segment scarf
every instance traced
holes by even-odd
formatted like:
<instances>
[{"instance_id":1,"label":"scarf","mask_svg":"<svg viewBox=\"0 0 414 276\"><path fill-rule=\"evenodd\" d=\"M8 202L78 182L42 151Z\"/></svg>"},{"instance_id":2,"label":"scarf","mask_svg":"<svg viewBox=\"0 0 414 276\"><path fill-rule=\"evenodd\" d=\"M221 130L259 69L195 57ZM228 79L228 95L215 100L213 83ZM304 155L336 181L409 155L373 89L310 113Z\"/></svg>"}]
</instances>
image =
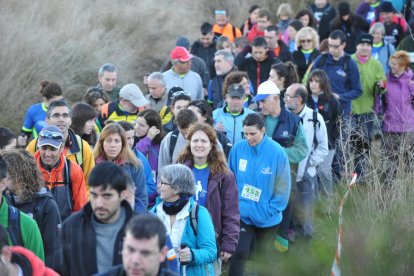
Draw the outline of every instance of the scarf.
<instances>
[{"instance_id":1,"label":"scarf","mask_svg":"<svg viewBox=\"0 0 414 276\"><path fill-rule=\"evenodd\" d=\"M181 196L179 199L173 202L169 202L163 201L163 203L162 207L166 214L170 215L174 215L181 211L186 204L187 204L189 200L189 196Z\"/></svg>"}]
</instances>

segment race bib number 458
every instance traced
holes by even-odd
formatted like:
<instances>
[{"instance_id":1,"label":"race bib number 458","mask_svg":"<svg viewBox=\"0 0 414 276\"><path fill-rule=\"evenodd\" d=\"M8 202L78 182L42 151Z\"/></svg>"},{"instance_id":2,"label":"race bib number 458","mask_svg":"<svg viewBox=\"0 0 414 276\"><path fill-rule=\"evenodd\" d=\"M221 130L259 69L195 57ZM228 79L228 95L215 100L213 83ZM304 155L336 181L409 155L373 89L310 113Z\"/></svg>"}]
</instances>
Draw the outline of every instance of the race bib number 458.
<instances>
[{"instance_id":1,"label":"race bib number 458","mask_svg":"<svg viewBox=\"0 0 414 276\"><path fill-rule=\"evenodd\" d=\"M246 184L243 187L242 194L241 192L241 197L251 200L256 201L254 202L259 202L261 193L262 190L256 187Z\"/></svg>"}]
</instances>

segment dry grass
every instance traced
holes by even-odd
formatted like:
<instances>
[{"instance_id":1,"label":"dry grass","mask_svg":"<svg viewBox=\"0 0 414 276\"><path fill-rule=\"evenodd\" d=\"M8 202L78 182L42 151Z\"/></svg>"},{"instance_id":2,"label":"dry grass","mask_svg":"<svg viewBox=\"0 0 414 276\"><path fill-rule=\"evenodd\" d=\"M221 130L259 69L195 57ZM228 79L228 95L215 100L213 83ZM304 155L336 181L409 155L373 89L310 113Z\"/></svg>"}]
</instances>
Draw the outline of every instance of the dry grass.
<instances>
[{"instance_id":1,"label":"dry grass","mask_svg":"<svg viewBox=\"0 0 414 276\"><path fill-rule=\"evenodd\" d=\"M197 39L199 25L206 20L212 22L214 8L230 8L232 20L238 27L246 17L249 6L254 3L258 3L276 13L279 1L206 0L196 1L185 0L175 1L168 0L158 1L143 0L137 1L81 0L65 1L14 1L0 0L0 89L0 125L19 130L27 107L41 100L39 94L39 82L46 79L56 81L63 87L66 98L72 102L79 101L87 87L96 83L96 70L102 63L111 62L120 67L119 84L134 82L140 84L144 74L158 69L173 47L176 37L184 35L193 41ZM412 173L400 169L399 179L391 186L384 189L383 180L383 166L378 157L374 157L370 165L369 185L358 187L352 192L345 211L343 262L343 275L409 275L413 267L414 240L411 236L414 229L413 199L414 189L412 182ZM317 220L317 235L308 245L302 242L293 245L290 254L282 256L269 256L279 261L271 268L273 272L279 271L284 275L317 275L329 273L335 251L336 241L337 216L330 217L319 216ZM305 6L305 0L296 0L290 2L297 11ZM336 204L343 192L342 185L336 193ZM374 150L380 157L381 146ZM352 173L352 161L346 171ZM353 0L353 8L360 1ZM405 167L403 159L399 168Z\"/></svg>"},{"instance_id":2,"label":"dry grass","mask_svg":"<svg viewBox=\"0 0 414 276\"><path fill-rule=\"evenodd\" d=\"M41 100L38 92L41 80L52 80L57 82L63 87L66 98L71 102L79 101L86 88L96 83L96 71L104 62L112 62L120 68L119 83L123 84L133 82L140 84L144 74L158 69L173 47L175 39L183 34L193 41L197 39L199 26L205 21L213 22L213 12L215 8L230 8L232 20L238 27L247 16L249 6L254 3L267 7L275 13L280 1L260 0L195 1L185 0L175 1L167 0L157 1L143 0L114 2L109 0L95 0L87 1L77 0L65 2L48 0L44 1L14 1L0 0L0 50L0 99L0 125L10 127L16 131L20 129L24 114L28 106ZM294 7L305 7L305 0L290 1Z\"/></svg>"}]
</instances>

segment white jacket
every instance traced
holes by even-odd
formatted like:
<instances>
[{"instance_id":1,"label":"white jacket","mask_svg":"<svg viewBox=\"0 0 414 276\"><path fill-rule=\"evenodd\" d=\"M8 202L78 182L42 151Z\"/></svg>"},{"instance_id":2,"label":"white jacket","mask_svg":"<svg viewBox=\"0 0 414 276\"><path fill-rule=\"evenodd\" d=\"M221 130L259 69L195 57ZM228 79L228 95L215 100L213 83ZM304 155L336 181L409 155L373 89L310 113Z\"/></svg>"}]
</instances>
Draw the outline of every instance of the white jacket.
<instances>
[{"instance_id":1,"label":"white jacket","mask_svg":"<svg viewBox=\"0 0 414 276\"><path fill-rule=\"evenodd\" d=\"M309 157L310 164L308 169L308 173L313 177L316 173L316 166L323 161L326 156L327 156L329 151L328 146L328 142L327 131L325 123L323 118L321 114L317 113L317 118L316 137L318 144L314 150L313 146L314 134L313 111L310 107L304 106L303 110L297 115L302 118L304 131L305 131L306 141L309 152L305 159L304 159L299 163L298 172L296 180L297 182L301 181L304 174L305 167Z\"/></svg>"}]
</instances>

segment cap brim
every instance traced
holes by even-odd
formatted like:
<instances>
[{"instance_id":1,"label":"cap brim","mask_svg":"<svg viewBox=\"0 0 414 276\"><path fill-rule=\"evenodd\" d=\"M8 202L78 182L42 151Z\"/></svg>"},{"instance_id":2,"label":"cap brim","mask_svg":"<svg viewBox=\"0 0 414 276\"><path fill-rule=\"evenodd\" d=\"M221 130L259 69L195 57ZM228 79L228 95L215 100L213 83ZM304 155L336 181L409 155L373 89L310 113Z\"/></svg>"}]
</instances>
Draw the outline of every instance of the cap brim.
<instances>
[{"instance_id":1,"label":"cap brim","mask_svg":"<svg viewBox=\"0 0 414 276\"><path fill-rule=\"evenodd\" d=\"M138 100L134 100L130 102L136 107L142 107L148 105L148 102L146 98L144 97Z\"/></svg>"},{"instance_id":2,"label":"cap brim","mask_svg":"<svg viewBox=\"0 0 414 276\"><path fill-rule=\"evenodd\" d=\"M39 140L37 146L38 144L38 147L49 145L47 146L51 146L55 148L60 148L62 144L62 142L59 142L55 140L51 139L50 139L44 138L46 139Z\"/></svg>"},{"instance_id":3,"label":"cap brim","mask_svg":"<svg viewBox=\"0 0 414 276\"><path fill-rule=\"evenodd\" d=\"M226 94L228 95L226 96L233 97L237 97L241 98L245 95L244 94L240 94L239 92L232 92L234 93L231 92Z\"/></svg>"},{"instance_id":4,"label":"cap brim","mask_svg":"<svg viewBox=\"0 0 414 276\"><path fill-rule=\"evenodd\" d=\"M257 95L253 98L253 101L258 102L256 101L261 101L265 99L272 94L259 94Z\"/></svg>"},{"instance_id":5,"label":"cap brim","mask_svg":"<svg viewBox=\"0 0 414 276\"><path fill-rule=\"evenodd\" d=\"M190 54L187 58L180 58L179 60L182 62L186 62L192 59L193 57L194 56Z\"/></svg>"}]
</instances>

